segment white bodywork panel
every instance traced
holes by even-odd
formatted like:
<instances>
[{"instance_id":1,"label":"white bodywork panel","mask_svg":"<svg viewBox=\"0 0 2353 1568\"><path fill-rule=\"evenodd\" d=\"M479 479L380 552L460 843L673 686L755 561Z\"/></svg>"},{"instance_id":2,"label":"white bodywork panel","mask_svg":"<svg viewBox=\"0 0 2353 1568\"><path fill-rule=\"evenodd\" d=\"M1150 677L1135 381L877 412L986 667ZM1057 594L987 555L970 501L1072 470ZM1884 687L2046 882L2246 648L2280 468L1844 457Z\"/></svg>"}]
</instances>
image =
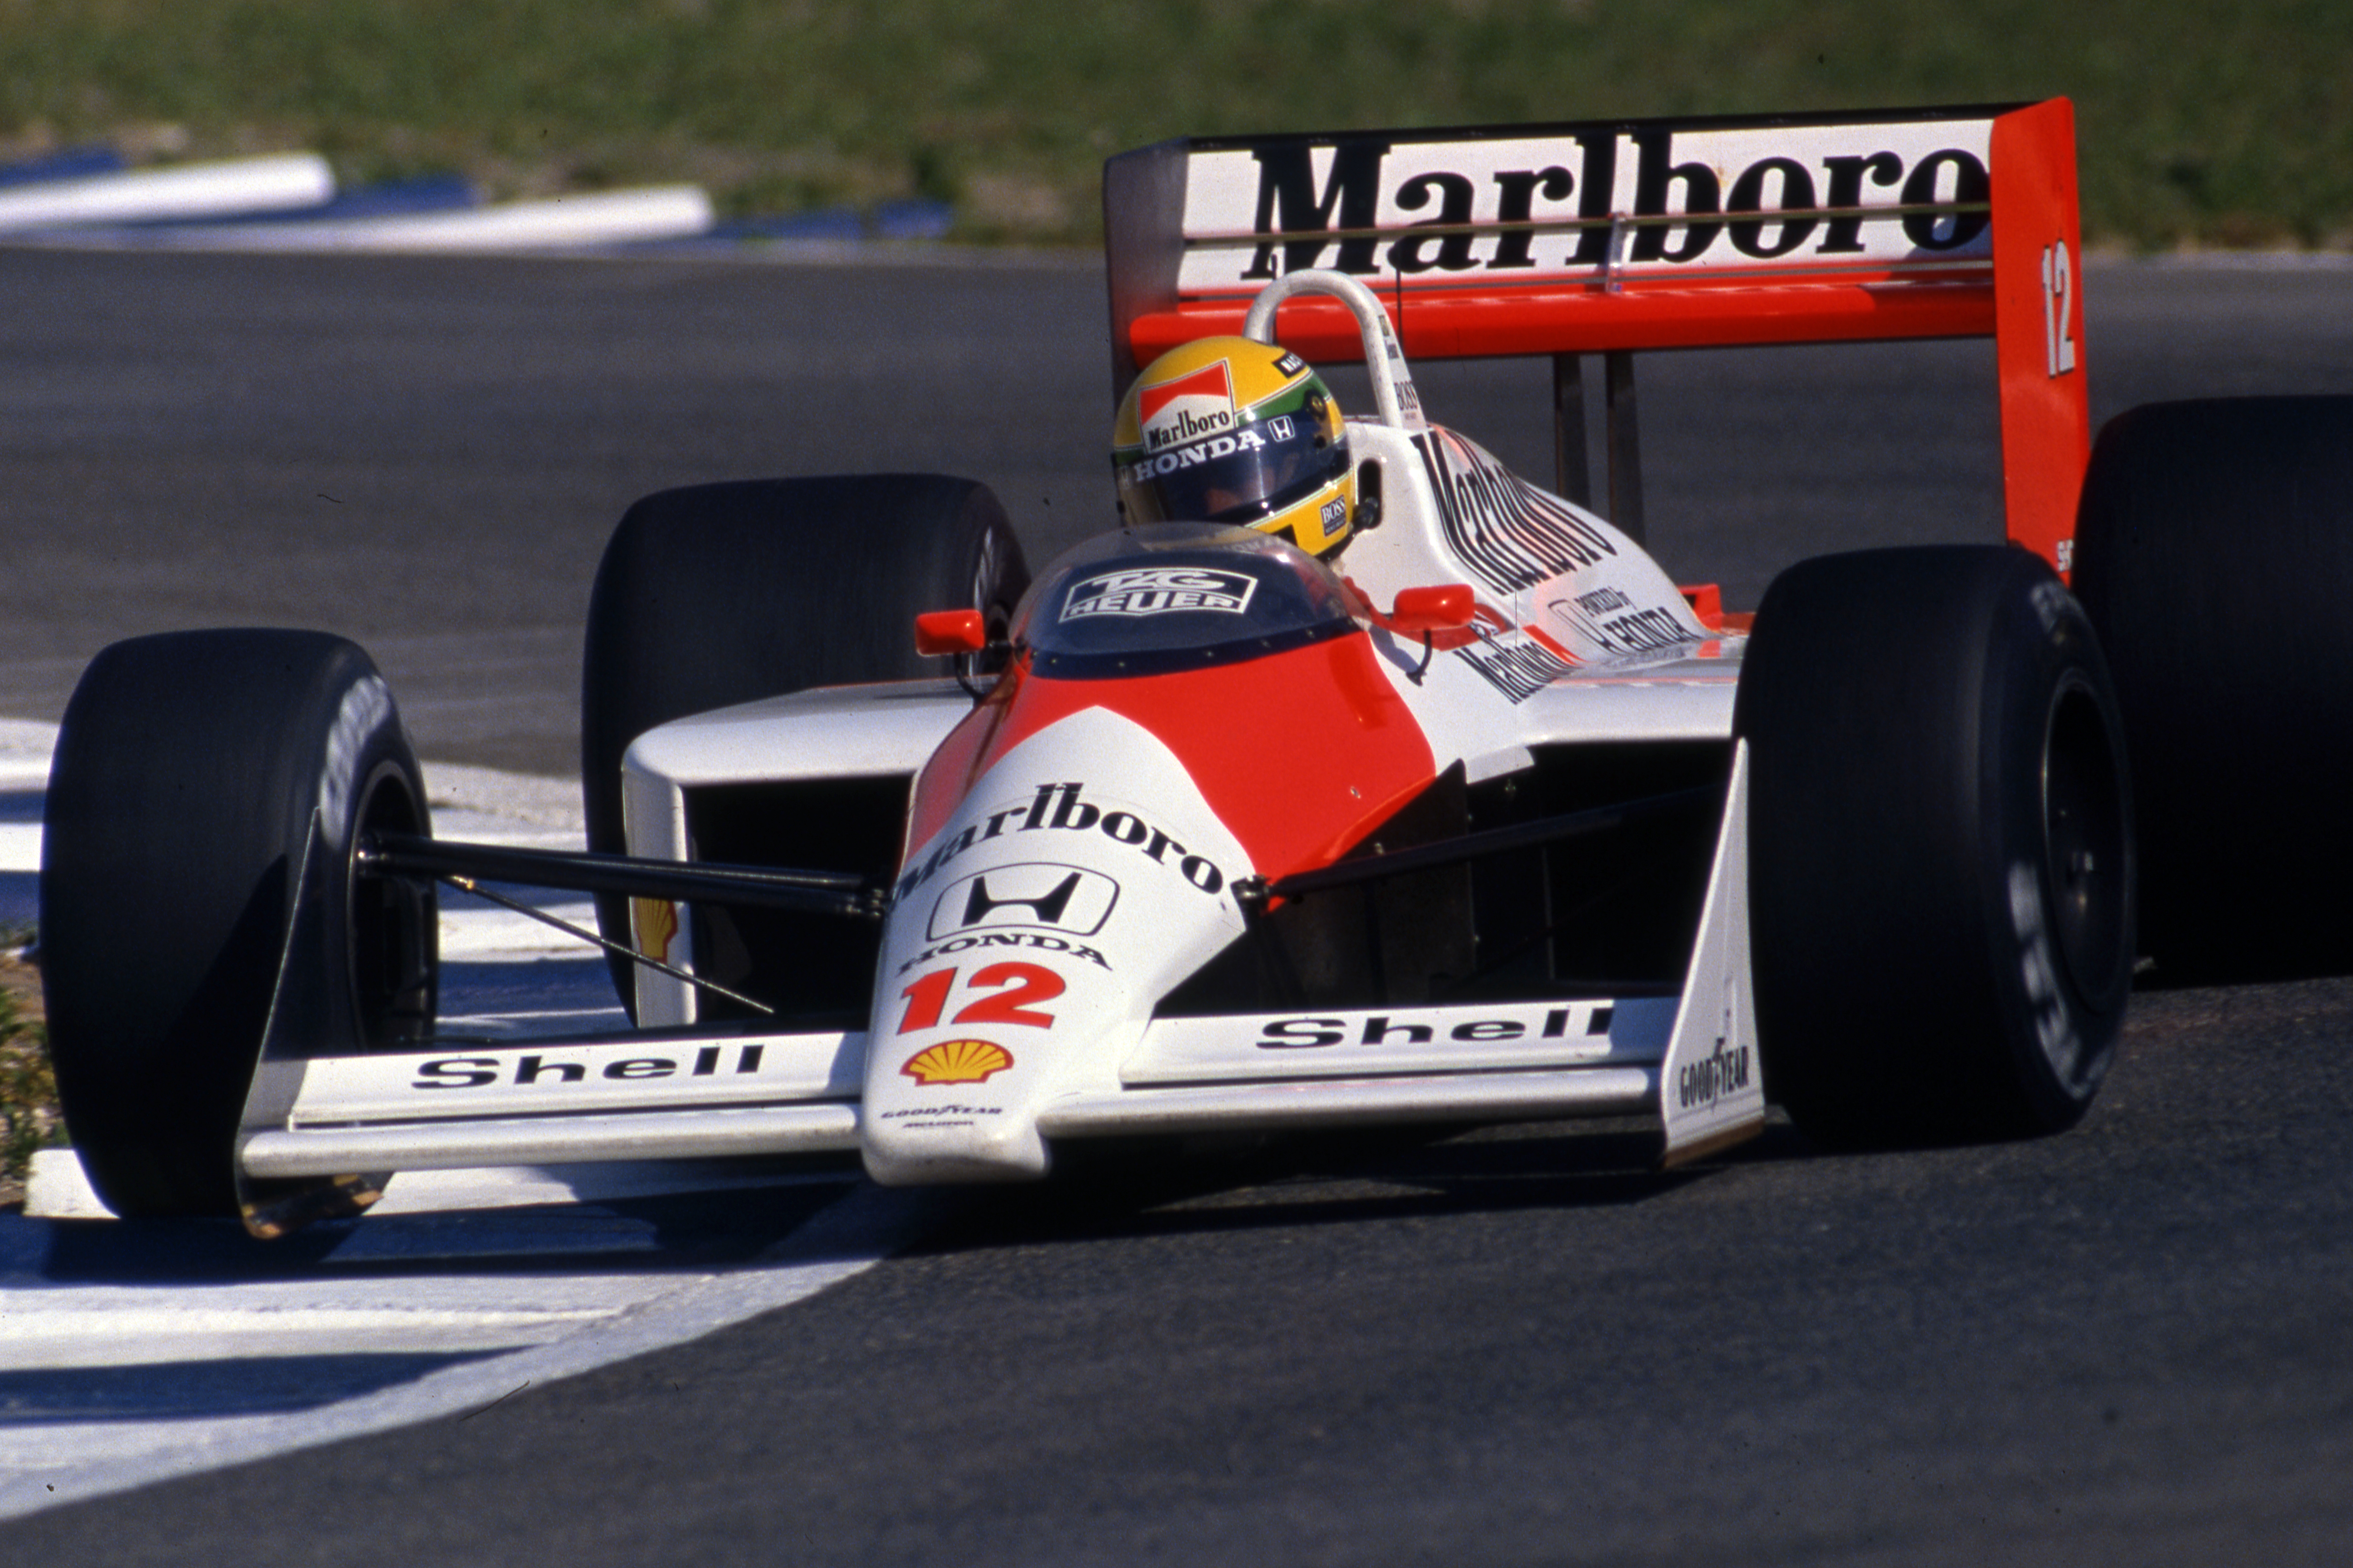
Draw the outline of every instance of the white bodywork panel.
<instances>
[{"instance_id":1,"label":"white bodywork panel","mask_svg":"<svg viewBox=\"0 0 2353 1568\"><path fill-rule=\"evenodd\" d=\"M1162 995L1240 935L1246 922L1231 890L1250 864L1241 844L1201 799L1183 764L1156 736L1129 720L1095 708L1065 718L1018 744L988 773L939 833L913 852L898 894L907 916L890 922L878 971L866 1090L868 1171L892 1184L1044 1173L1047 1162L1038 1117L1053 1100L1115 1088L1119 1068ZM1105 892L1098 907L1018 903L1026 881L975 895L969 879L995 868L1044 865ZM1030 937L1052 938L1059 947L1031 946Z\"/></svg>"},{"instance_id":2,"label":"white bodywork panel","mask_svg":"<svg viewBox=\"0 0 2353 1568\"><path fill-rule=\"evenodd\" d=\"M1434 654L1420 682L1409 678L1424 661L1421 641L1375 626L1369 633L1381 665L1429 740L1440 771L1459 761L1472 784L1531 767L1535 745L1720 740L1729 738L1743 637L1712 633L1694 616L1674 583L1629 538L1595 515L1525 483L1474 443L1440 426L1413 433L1352 420L1352 457L1380 466L1386 521L1353 540L1339 562L1344 576L1377 608L1386 609L1404 588L1467 582L1481 609L1472 641ZM632 853L663 858L688 858L684 790L702 784L848 777L912 777L973 703L952 679L822 689L741 705L667 723L638 739L624 759L624 805ZM648 1026L688 1026L698 1016L693 987L641 966L636 982L638 1019ZM692 972L691 921L677 916L637 933L645 951Z\"/></svg>"},{"instance_id":3,"label":"white bodywork panel","mask_svg":"<svg viewBox=\"0 0 2353 1568\"><path fill-rule=\"evenodd\" d=\"M912 777L972 706L971 698L951 679L817 689L723 709L660 726L633 742L623 758L623 812L630 851L639 857L690 859L684 790L697 785L851 777ZM696 1021L694 988L640 965L637 982L637 1016L646 1027L681 1026ZM650 930L642 900L634 924L640 950L692 973L691 923L674 910L659 931Z\"/></svg>"},{"instance_id":4,"label":"white bodywork panel","mask_svg":"<svg viewBox=\"0 0 2353 1568\"><path fill-rule=\"evenodd\" d=\"M911 847L881 940L867 1030L817 1035L697 1028L693 988L640 967L636 1037L266 1064L240 1157L248 1176L628 1157L858 1150L885 1183L1026 1178L1048 1168L1049 1139L1227 1127L1645 1113L1658 1116L1672 1159L1753 1132L1764 1117L1747 966L1746 754L1736 751L1701 925L1681 994L1155 1018L1171 988L1246 931L1235 885L1259 870L1162 740L1107 709L1085 709L1047 725L997 760L929 841ZM1386 519L1349 544L1342 574L1373 607L1376 661L1422 730L1439 773L1459 764L1471 784L1530 768L1536 746L1729 740L1743 637L1710 631L1642 550L1599 518L1527 485L1452 431L1351 422L1353 458L1379 467ZM691 859L685 791L708 784L865 778L903 785L973 707L953 680L807 690L676 721L639 736L624 760L624 813L631 854ZM1459 583L1472 586L1477 619L1429 647L1378 624L1401 589ZM640 945L691 973L695 960L687 911L643 899L635 902Z\"/></svg>"},{"instance_id":5,"label":"white bodywork panel","mask_svg":"<svg viewBox=\"0 0 2353 1568\"><path fill-rule=\"evenodd\" d=\"M1342 558L1343 574L1377 607L1387 608L1405 588L1452 583L1471 584L1480 607L1474 644L1434 656L1423 681L1398 685L1440 755L1461 758L1472 783L1529 766L1535 744L1728 739L1743 637L1714 635L1693 616L1676 586L1630 539L1595 515L1524 483L1475 445L1440 426L1416 436L1352 421L1352 455L1380 465L1387 516L1380 527L1354 540ZM1387 665L1401 673L1420 664L1419 642L1377 627L1371 635ZM1441 505L1437 480L1449 484L1451 498Z\"/></svg>"},{"instance_id":6,"label":"white bodywork panel","mask_svg":"<svg viewBox=\"0 0 2353 1568\"><path fill-rule=\"evenodd\" d=\"M1767 1110L1757 1044L1748 933L1747 865L1747 749L1742 741L1736 743L1726 808L1683 994L1660 1083L1661 1112L1666 1133L1666 1158L1671 1164L1756 1133L1762 1126Z\"/></svg>"}]
</instances>

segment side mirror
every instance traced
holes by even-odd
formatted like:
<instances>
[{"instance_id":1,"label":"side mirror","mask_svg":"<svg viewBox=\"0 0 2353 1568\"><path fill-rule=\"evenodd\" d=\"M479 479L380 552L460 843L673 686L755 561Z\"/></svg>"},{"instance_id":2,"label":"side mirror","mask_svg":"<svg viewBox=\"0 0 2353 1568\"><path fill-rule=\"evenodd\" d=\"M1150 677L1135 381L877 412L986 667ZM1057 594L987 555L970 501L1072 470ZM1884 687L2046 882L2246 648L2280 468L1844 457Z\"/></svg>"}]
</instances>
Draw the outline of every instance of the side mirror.
<instances>
[{"instance_id":1,"label":"side mirror","mask_svg":"<svg viewBox=\"0 0 2353 1568\"><path fill-rule=\"evenodd\" d=\"M1404 589L1398 594L1389 621L1394 630L1408 635L1426 635L1440 630L1460 629L1472 624L1475 605L1472 588L1465 583Z\"/></svg>"},{"instance_id":2,"label":"side mirror","mask_svg":"<svg viewBox=\"0 0 2353 1568\"><path fill-rule=\"evenodd\" d=\"M968 608L931 612L919 615L915 622L916 651L924 658L983 653L987 646L986 623L981 610Z\"/></svg>"}]
</instances>

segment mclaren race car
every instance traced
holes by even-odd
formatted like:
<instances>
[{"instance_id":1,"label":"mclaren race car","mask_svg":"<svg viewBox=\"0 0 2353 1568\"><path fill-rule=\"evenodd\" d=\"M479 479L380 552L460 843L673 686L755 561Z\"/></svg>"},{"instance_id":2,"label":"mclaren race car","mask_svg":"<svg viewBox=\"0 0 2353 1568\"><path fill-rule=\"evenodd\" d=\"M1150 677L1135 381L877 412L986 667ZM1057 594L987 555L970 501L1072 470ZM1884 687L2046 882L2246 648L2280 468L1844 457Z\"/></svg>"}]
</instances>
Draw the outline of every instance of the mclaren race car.
<instances>
[{"instance_id":1,"label":"mclaren race car","mask_svg":"<svg viewBox=\"0 0 2353 1568\"><path fill-rule=\"evenodd\" d=\"M750 481L662 492L630 510L596 577L584 687L585 854L438 842L394 699L361 649L320 633L214 630L132 640L94 660L67 713L50 789L40 938L66 1119L97 1191L122 1215L239 1214L258 1234L363 1206L401 1169L853 1150L884 1184L1036 1179L1073 1142L1208 1131L1641 1115L1677 1162L1755 1134L1773 1100L1821 1143L1869 1146L2050 1132L2083 1116L2111 1059L2139 954L2193 969L2229 947L2197 914L2215 894L2137 832L2126 752L2163 776L2167 814L2200 784L2175 734L2203 685L2165 662L2202 528L2247 527L2247 503L2183 525L2177 498L2281 429L2342 461L2345 408L2307 401L2248 420L2227 405L2142 411L2105 437L2087 488L2071 116L2060 103L1844 120L1655 122L1170 143L1113 160L1105 181L1118 386L1166 350L1217 332L1367 366L1373 403L1345 426L1354 534L1336 553L1210 515L1135 519L1029 574L1003 511L982 486L928 475ZM1672 578L1641 549L1630 433L1632 350L1972 333L1997 340L2011 542L1828 556L1783 573L1752 618ZM498 1044L437 1027L436 889L503 883L591 891L632 1029ZM1409 355L1555 355L1565 460L1547 490L1422 412ZM1243 413L1206 371L1166 396L1148 464L1206 461ZM1611 517L1587 501L1577 355L1608 355ZM2166 897L2136 940L2142 848ZM2319 459L2268 451L2283 495Z\"/></svg>"}]
</instances>

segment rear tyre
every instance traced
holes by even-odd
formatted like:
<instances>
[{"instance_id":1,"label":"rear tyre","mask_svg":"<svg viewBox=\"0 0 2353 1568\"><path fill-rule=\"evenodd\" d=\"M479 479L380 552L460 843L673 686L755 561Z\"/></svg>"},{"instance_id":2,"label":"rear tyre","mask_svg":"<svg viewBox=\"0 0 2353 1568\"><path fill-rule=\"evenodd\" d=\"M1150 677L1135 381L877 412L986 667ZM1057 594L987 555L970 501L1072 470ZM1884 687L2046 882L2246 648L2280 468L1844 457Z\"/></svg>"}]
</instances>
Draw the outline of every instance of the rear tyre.
<instances>
[{"instance_id":1,"label":"rear tyre","mask_svg":"<svg viewBox=\"0 0 2353 1568\"><path fill-rule=\"evenodd\" d=\"M2129 991L2134 954L2131 799L2114 695L2099 648L2084 615L2040 558L2003 548L1943 547L1867 552L1807 561L1780 574L1761 605L1741 678L1735 729L1750 746L1749 884L1753 976L1767 1089L1808 1135L1831 1146L1900 1146L2031 1135L2069 1127L2086 1110L2110 1060Z\"/></svg>"},{"instance_id":2,"label":"rear tyre","mask_svg":"<svg viewBox=\"0 0 2353 1568\"><path fill-rule=\"evenodd\" d=\"M39 938L52 1052L68 1131L100 1198L124 1217L237 1214L235 1143L282 965L303 965L323 1036L302 1042L318 1050L397 1047L430 1035L436 1001L435 901L429 887L353 876L352 850L368 831L430 832L421 773L386 686L364 650L324 633L219 629L140 637L105 648L84 673L66 712L47 790ZM289 931L315 816L321 836L322 918L308 928L316 941L289 952Z\"/></svg>"},{"instance_id":3,"label":"rear tyre","mask_svg":"<svg viewBox=\"0 0 2353 1568\"><path fill-rule=\"evenodd\" d=\"M2353 763L2353 396L2255 398L2152 405L2122 414L2103 428L2085 479L2073 561L2075 589L2111 662L2137 787L2142 874L2140 942L2167 983L2232 983L2353 973L2353 942L2338 911L2353 868L2353 815L2344 805Z\"/></svg>"},{"instance_id":4,"label":"rear tyre","mask_svg":"<svg viewBox=\"0 0 2353 1568\"><path fill-rule=\"evenodd\" d=\"M1029 575L1003 508L987 486L938 475L889 475L731 482L663 491L635 503L617 528L599 566L588 616L583 689L583 779L589 847L610 853L625 849L620 764L628 743L648 730L675 718L816 686L941 676L946 668L914 652L913 617L925 611L972 606L985 613L994 639L1001 637ZM607 940L630 943L629 900L600 894L597 919ZM628 961L608 955L617 993L634 1015L635 984Z\"/></svg>"}]
</instances>

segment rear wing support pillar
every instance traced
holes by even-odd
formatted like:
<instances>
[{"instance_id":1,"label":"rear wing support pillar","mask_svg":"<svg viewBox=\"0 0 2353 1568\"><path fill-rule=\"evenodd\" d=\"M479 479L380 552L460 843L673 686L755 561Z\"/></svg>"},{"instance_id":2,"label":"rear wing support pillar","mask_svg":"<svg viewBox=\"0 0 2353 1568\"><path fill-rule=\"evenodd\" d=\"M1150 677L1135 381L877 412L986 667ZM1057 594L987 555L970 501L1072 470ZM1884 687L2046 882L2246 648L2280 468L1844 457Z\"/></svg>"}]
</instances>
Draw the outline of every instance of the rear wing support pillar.
<instances>
[{"instance_id":1,"label":"rear wing support pillar","mask_svg":"<svg viewBox=\"0 0 2353 1568\"><path fill-rule=\"evenodd\" d=\"M1604 353L1604 445L1607 493L1601 515L1639 544L1644 542L1641 474L1632 351L1611 351ZM1585 355L1567 353L1552 354L1556 493L1584 508L1593 508L1583 369Z\"/></svg>"},{"instance_id":2,"label":"rear wing support pillar","mask_svg":"<svg viewBox=\"0 0 2353 1568\"><path fill-rule=\"evenodd\" d=\"M1590 508L1591 499L1583 378L1583 355L1564 353L1552 354L1556 493L1579 506Z\"/></svg>"},{"instance_id":3,"label":"rear wing support pillar","mask_svg":"<svg viewBox=\"0 0 2353 1568\"><path fill-rule=\"evenodd\" d=\"M1632 351L1618 350L1604 353L1605 367L1609 501L1607 520L1639 545L1645 543L1638 426Z\"/></svg>"}]
</instances>

